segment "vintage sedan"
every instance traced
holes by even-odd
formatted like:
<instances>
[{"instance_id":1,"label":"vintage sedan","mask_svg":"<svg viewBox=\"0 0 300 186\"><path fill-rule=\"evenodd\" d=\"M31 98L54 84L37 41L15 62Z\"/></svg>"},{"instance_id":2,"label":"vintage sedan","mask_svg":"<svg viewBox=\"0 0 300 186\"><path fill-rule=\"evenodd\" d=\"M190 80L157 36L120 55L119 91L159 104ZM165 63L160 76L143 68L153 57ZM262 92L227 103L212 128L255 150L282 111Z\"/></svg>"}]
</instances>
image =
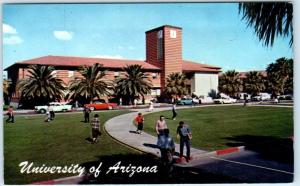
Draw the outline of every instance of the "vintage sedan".
<instances>
[{"instance_id":1,"label":"vintage sedan","mask_svg":"<svg viewBox=\"0 0 300 186\"><path fill-rule=\"evenodd\" d=\"M228 98L221 97L223 98L215 99L213 100L215 104L216 103L222 104L229 103L236 103L237 101L237 100L232 98L226 97Z\"/></svg>"},{"instance_id":2,"label":"vintage sedan","mask_svg":"<svg viewBox=\"0 0 300 186\"><path fill-rule=\"evenodd\" d=\"M85 104L85 107L87 107L91 110L93 111L94 110L103 110L108 109L106 110L111 110L117 107L117 104L115 103L108 103L97 101L96 102L89 104Z\"/></svg>"},{"instance_id":3,"label":"vintage sedan","mask_svg":"<svg viewBox=\"0 0 300 186\"><path fill-rule=\"evenodd\" d=\"M193 100L188 98L182 98L182 99L177 101L177 104L180 105L192 105L193 104Z\"/></svg>"},{"instance_id":4,"label":"vintage sedan","mask_svg":"<svg viewBox=\"0 0 300 186\"><path fill-rule=\"evenodd\" d=\"M63 112L72 111L72 105L65 104L63 103L56 102L52 102L48 104L51 106L52 106L54 112ZM35 106L35 108L34 109L36 113L42 113L42 114L46 113L46 112L48 108L48 106L47 105L44 105L40 106Z\"/></svg>"}]
</instances>

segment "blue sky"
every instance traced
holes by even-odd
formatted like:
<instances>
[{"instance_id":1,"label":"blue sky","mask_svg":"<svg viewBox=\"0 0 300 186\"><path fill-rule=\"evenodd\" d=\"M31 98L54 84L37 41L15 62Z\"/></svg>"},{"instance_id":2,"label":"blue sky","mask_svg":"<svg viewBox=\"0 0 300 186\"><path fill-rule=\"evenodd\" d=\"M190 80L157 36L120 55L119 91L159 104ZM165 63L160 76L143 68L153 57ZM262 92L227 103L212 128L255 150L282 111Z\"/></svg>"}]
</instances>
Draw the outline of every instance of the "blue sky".
<instances>
[{"instance_id":1,"label":"blue sky","mask_svg":"<svg viewBox=\"0 0 300 186\"><path fill-rule=\"evenodd\" d=\"M107 57L145 60L145 31L167 24L183 28L183 58L186 59L222 67L223 71L234 69L239 71L262 70L270 63L281 57L293 58L293 52L289 45L289 38L280 38L276 39L273 47L265 47L259 41L251 27L247 28L246 22L241 20L241 15L238 14L238 4L234 3L169 3L165 4L6 4L3 8L3 68L7 67L18 61L49 55L93 57Z\"/></svg>"}]
</instances>

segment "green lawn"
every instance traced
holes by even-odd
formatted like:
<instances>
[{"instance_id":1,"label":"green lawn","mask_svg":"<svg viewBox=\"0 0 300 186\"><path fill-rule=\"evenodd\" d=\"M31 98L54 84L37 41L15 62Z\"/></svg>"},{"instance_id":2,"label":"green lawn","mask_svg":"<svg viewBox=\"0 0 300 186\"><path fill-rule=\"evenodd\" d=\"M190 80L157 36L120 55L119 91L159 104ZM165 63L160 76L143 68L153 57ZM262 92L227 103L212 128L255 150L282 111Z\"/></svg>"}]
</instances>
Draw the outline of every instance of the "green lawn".
<instances>
[{"instance_id":1,"label":"green lawn","mask_svg":"<svg viewBox=\"0 0 300 186\"><path fill-rule=\"evenodd\" d=\"M80 122L83 118L82 113L74 113L72 114L65 114L57 115L54 121L47 123L43 122L44 119L44 115L32 116L16 116L15 119L16 120L15 124L4 124L4 178L6 184L19 184L30 183L36 181L46 180L61 177L71 176L73 175L59 174L61 175L53 174L30 174L28 175L19 173L20 169L19 164L24 161L34 162L34 164L39 165L45 164L53 166L54 165L61 166L75 164L83 164L89 162L98 161L104 158L116 156L120 157L123 155L138 154L138 152L132 150L114 141L113 140L104 131L99 143L93 145L85 139L90 136L91 131L91 127L87 124ZM115 116L126 113L128 111L110 111L99 113L102 126L105 121Z\"/></svg>"},{"instance_id":2,"label":"green lawn","mask_svg":"<svg viewBox=\"0 0 300 186\"><path fill-rule=\"evenodd\" d=\"M293 108L258 107L228 106L221 106L217 107L208 107L177 110L178 114L176 121L170 119L166 119L168 126L173 137L175 138L176 129L180 120L184 121L190 125L193 133L192 146L209 151L235 146L244 145L255 150L260 151L268 149L275 145L277 147L282 146L281 150L283 149L291 153L293 146L288 137L293 136ZM144 130L154 135L155 135L154 127L156 121L160 115L164 115L167 118L171 118L172 114L172 110L145 115L145 121Z\"/></svg>"}]
</instances>

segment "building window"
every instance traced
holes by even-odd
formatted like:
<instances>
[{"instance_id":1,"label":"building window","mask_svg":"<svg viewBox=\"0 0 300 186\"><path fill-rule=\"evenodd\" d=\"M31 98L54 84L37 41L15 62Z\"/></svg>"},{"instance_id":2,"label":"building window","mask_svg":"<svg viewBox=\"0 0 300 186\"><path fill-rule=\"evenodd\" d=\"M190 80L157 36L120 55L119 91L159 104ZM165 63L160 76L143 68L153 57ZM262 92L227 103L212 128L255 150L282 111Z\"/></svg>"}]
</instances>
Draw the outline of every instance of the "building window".
<instances>
[{"instance_id":1,"label":"building window","mask_svg":"<svg viewBox=\"0 0 300 186\"><path fill-rule=\"evenodd\" d=\"M160 89L152 89L151 92L151 96L160 96L161 92Z\"/></svg>"},{"instance_id":2,"label":"building window","mask_svg":"<svg viewBox=\"0 0 300 186\"><path fill-rule=\"evenodd\" d=\"M74 71L68 71L68 77L73 77L74 75Z\"/></svg>"},{"instance_id":3,"label":"building window","mask_svg":"<svg viewBox=\"0 0 300 186\"><path fill-rule=\"evenodd\" d=\"M157 59L159 60L163 59L163 54L164 56L163 51L163 30L159 30L161 31L158 31L157 36Z\"/></svg>"},{"instance_id":4,"label":"building window","mask_svg":"<svg viewBox=\"0 0 300 186\"><path fill-rule=\"evenodd\" d=\"M170 38L176 38L177 32L176 34L176 30L170 30Z\"/></svg>"}]
</instances>

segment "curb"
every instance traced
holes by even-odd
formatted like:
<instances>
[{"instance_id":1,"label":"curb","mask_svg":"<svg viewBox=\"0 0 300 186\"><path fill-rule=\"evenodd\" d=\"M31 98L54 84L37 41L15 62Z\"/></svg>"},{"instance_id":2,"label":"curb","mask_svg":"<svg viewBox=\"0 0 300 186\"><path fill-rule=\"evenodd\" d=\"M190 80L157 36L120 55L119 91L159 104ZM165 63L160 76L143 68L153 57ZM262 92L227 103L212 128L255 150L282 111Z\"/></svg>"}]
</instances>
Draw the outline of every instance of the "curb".
<instances>
[{"instance_id":1,"label":"curb","mask_svg":"<svg viewBox=\"0 0 300 186\"><path fill-rule=\"evenodd\" d=\"M200 163L196 161L206 157L214 157L229 154L243 151L245 150L245 146L240 146L238 147L232 147L224 149L214 151L205 153L199 154L195 156L191 156L194 158L188 163L186 162L174 163L175 166L182 167L191 167L196 166L200 164Z\"/></svg>"},{"instance_id":2,"label":"curb","mask_svg":"<svg viewBox=\"0 0 300 186\"><path fill-rule=\"evenodd\" d=\"M241 146L237 147L232 147L228 148L215 151L215 152L217 156L222 155L228 154L236 152L243 151L245 150L245 146Z\"/></svg>"},{"instance_id":3,"label":"curb","mask_svg":"<svg viewBox=\"0 0 300 186\"><path fill-rule=\"evenodd\" d=\"M218 150L205 153L199 154L195 156L194 155L194 160L196 160L209 156L219 156L233 153L238 152L244 151L245 150L245 146L241 146L237 147L232 147L224 149L222 149Z\"/></svg>"}]
</instances>

